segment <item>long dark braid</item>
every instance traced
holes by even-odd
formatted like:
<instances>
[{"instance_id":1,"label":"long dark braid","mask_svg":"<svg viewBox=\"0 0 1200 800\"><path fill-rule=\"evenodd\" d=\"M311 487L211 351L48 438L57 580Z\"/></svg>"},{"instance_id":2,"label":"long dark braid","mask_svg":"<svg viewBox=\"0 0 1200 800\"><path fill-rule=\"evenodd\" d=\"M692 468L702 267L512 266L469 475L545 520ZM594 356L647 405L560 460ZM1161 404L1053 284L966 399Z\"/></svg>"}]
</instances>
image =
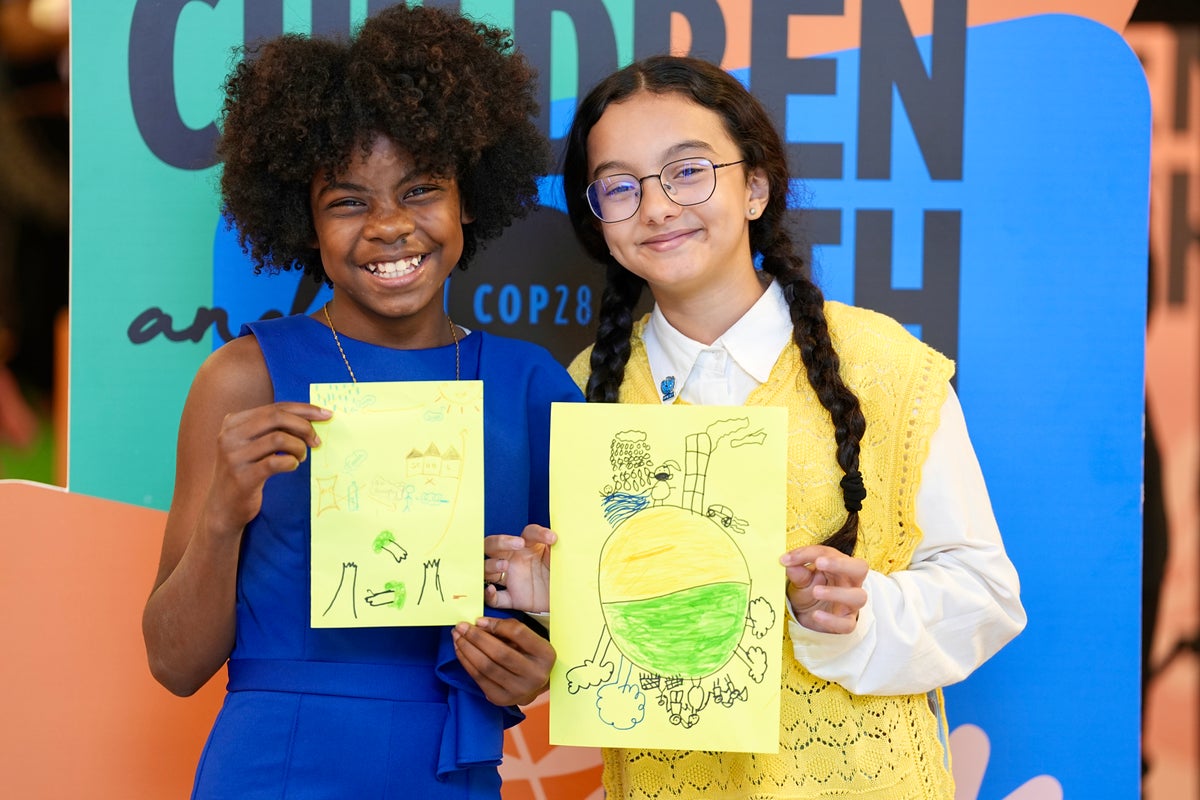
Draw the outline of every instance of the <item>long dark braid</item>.
<instances>
[{"instance_id":1,"label":"long dark braid","mask_svg":"<svg viewBox=\"0 0 1200 800\"><path fill-rule=\"evenodd\" d=\"M828 410L835 429L836 458L845 475L841 484L848 514L841 528L825 540L825 544L852 556L857 541L858 513L865 495L859 465L860 443L865 431L866 422L857 397L845 384L840 375L840 359L832 344L823 310L824 299L820 290L807 275L807 270L794 255L772 256L764 254L763 269L774 276L781 286L788 304L793 326L793 340L799 349L808 381L823 407Z\"/></svg>"},{"instance_id":2,"label":"long dark braid","mask_svg":"<svg viewBox=\"0 0 1200 800\"><path fill-rule=\"evenodd\" d=\"M849 555L854 552L858 529L858 515L865 493L859 468L860 444L866 425L858 399L840 378L840 360L834 348L825 319L823 294L811 279L808 266L798 254L786 226L789 183L787 160L779 134L765 109L738 81L719 67L695 58L656 56L632 64L601 81L580 103L567 140L563 172L566 206L576 234L587 253L607 267L606 288L602 299L586 394L588 401L615 402L629 356L632 313L645 282L619 265L608 251L599 223L586 205L585 190L590 178L587 168L587 137L609 104L622 101L639 91L677 92L720 115L732 139L739 145L747 173L759 168L767 174L771 194L762 215L749 222L751 251L762 256L762 269L778 280L787 300L793 325L793 338L800 351L809 384L834 424L837 462L846 475L840 482L848 514L841 528L823 542Z\"/></svg>"},{"instance_id":3,"label":"long dark braid","mask_svg":"<svg viewBox=\"0 0 1200 800\"><path fill-rule=\"evenodd\" d=\"M589 402L617 402L619 390L631 351L630 340L634 319L633 312L646 284L644 280L622 267L610 257L606 273L606 283L599 310L596 337L590 361L591 372L584 394Z\"/></svg>"}]
</instances>

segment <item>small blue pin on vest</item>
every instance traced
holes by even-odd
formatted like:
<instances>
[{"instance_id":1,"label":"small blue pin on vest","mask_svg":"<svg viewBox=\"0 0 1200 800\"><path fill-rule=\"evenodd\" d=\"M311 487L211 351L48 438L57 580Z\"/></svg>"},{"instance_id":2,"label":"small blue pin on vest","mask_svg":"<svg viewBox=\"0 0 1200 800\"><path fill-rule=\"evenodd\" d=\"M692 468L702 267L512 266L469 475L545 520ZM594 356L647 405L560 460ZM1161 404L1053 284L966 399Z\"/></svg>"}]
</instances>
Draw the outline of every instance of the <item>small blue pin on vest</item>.
<instances>
[{"instance_id":1,"label":"small blue pin on vest","mask_svg":"<svg viewBox=\"0 0 1200 800\"><path fill-rule=\"evenodd\" d=\"M663 403L675 399L675 376L671 375L661 381L660 387Z\"/></svg>"}]
</instances>

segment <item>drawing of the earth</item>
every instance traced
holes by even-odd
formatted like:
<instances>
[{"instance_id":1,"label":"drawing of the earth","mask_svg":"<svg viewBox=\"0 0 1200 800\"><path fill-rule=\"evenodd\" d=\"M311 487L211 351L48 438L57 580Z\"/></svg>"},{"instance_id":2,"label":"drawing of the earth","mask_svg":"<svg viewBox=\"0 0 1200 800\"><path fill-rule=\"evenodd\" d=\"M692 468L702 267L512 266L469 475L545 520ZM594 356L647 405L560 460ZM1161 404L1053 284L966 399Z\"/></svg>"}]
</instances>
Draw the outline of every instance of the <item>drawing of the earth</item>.
<instances>
[{"instance_id":1,"label":"drawing of the earth","mask_svg":"<svg viewBox=\"0 0 1200 800\"><path fill-rule=\"evenodd\" d=\"M743 555L727 533L709 518L680 507L662 506L643 510L618 526L602 547L598 583L601 604L610 635L622 653L640 667L663 675L697 679L716 672L730 659L743 633L750 589L749 573Z\"/></svg>"}]
</instances>

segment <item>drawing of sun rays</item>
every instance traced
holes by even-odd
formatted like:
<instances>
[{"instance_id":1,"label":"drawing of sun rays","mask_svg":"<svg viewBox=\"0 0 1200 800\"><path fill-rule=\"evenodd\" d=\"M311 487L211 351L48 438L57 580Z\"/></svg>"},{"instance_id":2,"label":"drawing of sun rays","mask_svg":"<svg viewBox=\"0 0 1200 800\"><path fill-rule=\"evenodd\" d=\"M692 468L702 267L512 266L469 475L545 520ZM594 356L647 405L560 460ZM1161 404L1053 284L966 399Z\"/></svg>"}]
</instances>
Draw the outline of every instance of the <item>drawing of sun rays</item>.
<instances>
[{"instance_id":1,"label":"drawing of sun rays","mask_svg":"<svg viewBox=\"0 0 1200 800\"><path fill-rule=\"evenodd\" d=\"M482 408L478 393L465 384L448 384L443 387L434 403L435 407L439 408L445 415L449 416L457 414L462 415L471 412L480 412Z\"/></svg>"}]
</instances>

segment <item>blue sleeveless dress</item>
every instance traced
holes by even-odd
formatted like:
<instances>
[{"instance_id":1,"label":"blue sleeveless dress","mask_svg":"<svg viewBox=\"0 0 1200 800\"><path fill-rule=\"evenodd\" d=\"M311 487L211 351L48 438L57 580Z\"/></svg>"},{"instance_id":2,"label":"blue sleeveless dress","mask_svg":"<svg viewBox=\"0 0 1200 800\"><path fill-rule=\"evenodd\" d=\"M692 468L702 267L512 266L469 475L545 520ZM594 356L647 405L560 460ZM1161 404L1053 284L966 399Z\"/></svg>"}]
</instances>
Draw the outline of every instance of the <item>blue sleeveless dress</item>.
<instances>
[{"instance_id":1,"label":"blue sleeveless dress","mask_svg":"<svg viewBox=\"0 0 1200 800\"><path fill-rule=\"evenodd\" d=\"M456 659L448 627L317 629L309 627L309 461L294 472L273 476L265 485L262 510L244 531L238 575L236 642L228 664L228 693L199 761L193 799L421 798L431 800L499 797L503 730L524 717L518 709L493 706ZM582 400L566 371L540 346L474 331L461 340L461 378L485 381L485 532L518 534L528 522L548 524L549 415L551 402ZM275 399L308 402L310 382L344 382L350 378L328 328L305 315L249 323L240 333L257 337L273 382ZM392 350L341 336L342 346L360 381L453 379L455 373L455 346L409 351Z\"/></svg>"}]
</instances>

